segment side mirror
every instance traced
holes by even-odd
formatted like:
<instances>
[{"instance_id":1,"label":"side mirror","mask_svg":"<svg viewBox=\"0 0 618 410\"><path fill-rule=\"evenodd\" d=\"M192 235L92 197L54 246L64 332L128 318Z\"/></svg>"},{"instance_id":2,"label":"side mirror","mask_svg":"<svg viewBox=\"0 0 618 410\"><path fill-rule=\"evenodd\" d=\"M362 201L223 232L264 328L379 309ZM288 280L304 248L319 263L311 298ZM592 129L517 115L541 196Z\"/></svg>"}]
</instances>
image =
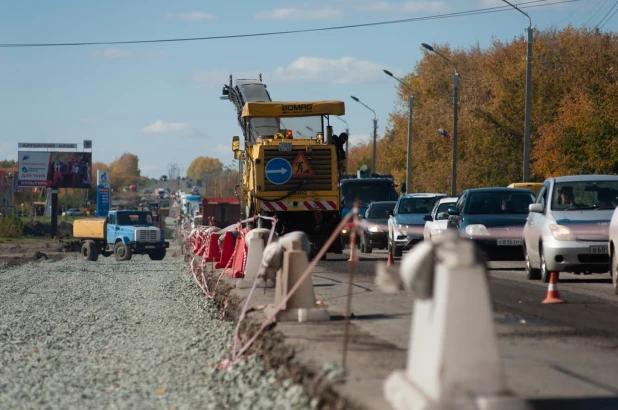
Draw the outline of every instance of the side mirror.
<instances>
[{"instance_id":1,"label":"side mirror","mask_svg":"<svg viewBox=\"0 0 618 410\"><path fill-rule=\"evenodd\" d=\"M405 182L404 181L401 185L401 193L404 194L407 192L407 187Z\"/></svg>"},{"instance_id":2,"label":"side mirror","mask_svg":"<svg viewBox=\"0 0 618 410\"><path fill-rule=\"evenodd\" d=\"M454 216L459 215L459 211L458 208L454 207L449 207L447 211L449 215Z\"/></svg>"},{"instance_id":3,"label":"side mirror","mask_svg":"<svg viewBox=\"0 0 618 410\"><path fill-rule=\"evenodd\" d=\"M539 203L534 203L529 205L529 210L530 212L543 213L543 205Z\"/></svg>"},{"instance_id":4,"label":"side mirror","mask_svg":"<svg viewBox=\"0 0 618 410\"><path fill-rule=\"evenodd\" d=\"M233 136L232 143L232 151L235 152L239 151L240 149L240 143L239 136Z\"/></svg>"},{"instance_id":5,"label":"side mirror","mask_svg":"<svg viewBox=\"0 0 618 410\"><path fill-rule=\"evenodd\" d=\"M428 214L429 215L425 215L423 219L426 221L430 222L434 220L433 219L432 216Z\"/></svg>"}]
</instances>

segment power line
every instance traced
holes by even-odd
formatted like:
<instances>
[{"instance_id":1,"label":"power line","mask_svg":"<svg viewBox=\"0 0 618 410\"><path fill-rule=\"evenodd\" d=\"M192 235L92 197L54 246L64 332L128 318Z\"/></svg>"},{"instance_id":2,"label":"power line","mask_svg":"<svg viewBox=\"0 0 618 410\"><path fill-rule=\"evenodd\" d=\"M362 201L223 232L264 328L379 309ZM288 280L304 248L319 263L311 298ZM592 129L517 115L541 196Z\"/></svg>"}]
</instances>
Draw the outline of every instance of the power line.
<instances>
[{"instance_id":1,"label":"power line","mask_svg":"<svg viewBox=\"0 0 618 410\"><path fill-rule=\"evenodd\" d=\"M614 9L618 4L618 0L614 2L614 4L605 15L601 20L596 26L595 28L599 28L599 25L601 25L601 29L603 26L609 19L603 23L603 22ZM612 15L613 17L613 14ZM611 20L611 17L610 18Z\"/></svg>"},{"instance_id":2,"label":"power line","mask_svg":"<svg viewBox=\"0 0 618 410\"><path fill-rule=\"evenodd\" d=\"M449 18L500 12L511 10L510 6L496 6L486 8L421 17L386 21L317 28L256 33L212 36L164 39L113 41L88 42L48 43L10 43L0 44L0 48L50 47L84 46L105 45L142 44L200 41L271 36L329 31L397 24ZM517 7L524 8L530 8L543 7L568 3L578 2L583 0L565 0L549 2L548 0L536 0L520 3Z\"/></svg>"}]
</instances>

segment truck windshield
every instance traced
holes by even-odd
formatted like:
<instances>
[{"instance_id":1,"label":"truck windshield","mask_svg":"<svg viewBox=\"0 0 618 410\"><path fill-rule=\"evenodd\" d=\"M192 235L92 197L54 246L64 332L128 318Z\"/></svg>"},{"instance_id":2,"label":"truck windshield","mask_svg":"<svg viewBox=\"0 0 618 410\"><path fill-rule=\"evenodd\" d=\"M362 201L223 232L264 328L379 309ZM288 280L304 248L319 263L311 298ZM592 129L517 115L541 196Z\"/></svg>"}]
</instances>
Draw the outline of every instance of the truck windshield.
<instances>
[{"instance_id":1,"label":"truck windshield","mask_svg":"<svg viewBox=\"0 0 618 410\"><path fill-rule=\"evenodd\" d=\"M304 138L308 139L311 138L315 139L318 132L322 132L322 116L310 116L308 117L302 117L280 118L279 121L279 131L285 135L286 130L291 130L293 134L293 138Z\"/></svg>"},{"instance_id":2,"label":"truck windshield","mask_svg":"<svg viewBox=\"0 0 618 410\"><path fill-rule=\"evenodd\" d=\"M152 225L152 218L151 214L147 213L119 213L117 219L118 225Z\"/></svg>"},{"instance_id":3,"label":"truck windshield","mask_svg":"<svg viewBox=\"0 0 618 410\"><path fill-rule=\"evenodd\" d=\"M349 208L353 206L355 200L359 200L359 207L365 207L373 202L397 200L398 197L393 184L390 180L366 182L359 181L351 181L347 182L343 181L341 184L341 193L344 207Z\"/></svg>"}]
</instances>

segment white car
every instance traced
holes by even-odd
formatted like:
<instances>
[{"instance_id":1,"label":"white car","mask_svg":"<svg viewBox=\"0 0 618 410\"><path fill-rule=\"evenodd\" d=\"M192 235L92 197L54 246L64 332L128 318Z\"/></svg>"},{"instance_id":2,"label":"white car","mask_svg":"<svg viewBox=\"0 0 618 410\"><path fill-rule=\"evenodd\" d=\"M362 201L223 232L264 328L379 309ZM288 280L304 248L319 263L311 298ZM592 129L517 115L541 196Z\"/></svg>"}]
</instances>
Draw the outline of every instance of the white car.
<instances>
[{"instance_id":1,"label":"white car","mask_svg":"<svg viewBox=\"0 0 618 410\"><path fill-rule=\"evenodd\" d=\"M527 278L548 281L551 272L570 272L578 274L604 273L609 271L609 261L608 248L610 220L618 203L618 175L575 175L547 179L540 190L535 203L528 206L530 211L524 229L524 250Z\"/></svg>"},{"instance_id":2,"label":"white car","mask_svg":"<svg viewBox=\"0 0 618 410\"><path fill-rule=\"evenodd\" d=\"M435 205L430 214L424 216L425 224L423 234L425 240L437 239L445 230L446 232L449 216L447 208L454 207L459 197L445 197L438 200Z\"/></svg>"},{"instance_id":3,"label":"white car","mask_svg":"<svg viewBox=\"0 0 618 410\"><path fill-rule=\"evenodd\" d=\"M431 211L439 199L446 196L445 194L431 193L416 193L414 194L405 194L400 197L388 221L388 237L387 244L389 251L395 257L401 257L404 250L408 250L417 243L423 240L423 231L425 222L423 218Z\"/></svg>"},{"instance_id":4,"label":"white car","mask_svg":"<svg viewBox=\"0 0 618 410\"><path fill-rule=\"evenodd\" d=\"M73 208L71 209L69 209L61 214L64 216L84 216L84 212L79 209Z\"/></svg>"}]
</instances>

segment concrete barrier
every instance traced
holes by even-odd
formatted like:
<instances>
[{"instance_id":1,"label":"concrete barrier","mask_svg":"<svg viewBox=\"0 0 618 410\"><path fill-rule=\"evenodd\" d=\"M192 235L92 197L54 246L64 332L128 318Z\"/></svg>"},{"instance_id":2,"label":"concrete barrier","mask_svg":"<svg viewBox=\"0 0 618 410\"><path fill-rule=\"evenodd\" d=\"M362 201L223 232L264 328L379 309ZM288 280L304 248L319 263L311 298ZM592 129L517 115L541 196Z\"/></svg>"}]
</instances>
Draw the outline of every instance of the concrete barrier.
<instances>
[{"instance_id":1,"label":"concrete barrier","mask_svg":"<svg viewBox=\"0 0 618 410\"><path fill-rule=\"evenodd\" d=\"M414 304L410 343L406 370L393 372L384 383L385 396L395 410L418 410L422 409L447 410L456 409L517 410L530 409L526 402L509 394L498 348L488 287L486 265L479 258L475 244L471 241L449 236L435 242L419 244L403 258L399 274L400 283L416 297ZM385 283L384 275L388 274L384 267L378 271L377 283Z\"/></svg>"},{"instance_id":2,"label":"concrete barrier","mask_svg":"<svg viewBox=\"0 0 618 410\"><path fill-rule=\"evenodd\" d=\"M311 321L325 321L330 319L328 312L324 309L316 307L316 300L310 275L302 283L280 311L276 312L275 307L279 305L288 293L295 285L308 267L308 253L310 249L309 240L304 232L292 232L283 236L276 242L270 243L265 251L264 263L266 267L265 272L262 277L267 280L273 269L277 269L276 273L275 304L265 309L265 315L270 318L275 315L277 321L296 321L300 322Z\"/></svg>"},{"instance_id":3,"label":"concrete barrier","mask_svg":"<svg viewBox=\"0 0 618 410\"><path fill-rule=\"evenodd\" d=\"M267 243L270 231L269 229L259 228L250 230L245 236L245 238L247 249L247 257L245 269L245 277L236 282L236 287L242 289L247 288L251 288L255 279L256 279L261 265L265 247ZM255 285L259 288L271 288L275 287L274 281L269 279L265 280L258 277L258 283Z\"/></svg>"}]
</instances>

